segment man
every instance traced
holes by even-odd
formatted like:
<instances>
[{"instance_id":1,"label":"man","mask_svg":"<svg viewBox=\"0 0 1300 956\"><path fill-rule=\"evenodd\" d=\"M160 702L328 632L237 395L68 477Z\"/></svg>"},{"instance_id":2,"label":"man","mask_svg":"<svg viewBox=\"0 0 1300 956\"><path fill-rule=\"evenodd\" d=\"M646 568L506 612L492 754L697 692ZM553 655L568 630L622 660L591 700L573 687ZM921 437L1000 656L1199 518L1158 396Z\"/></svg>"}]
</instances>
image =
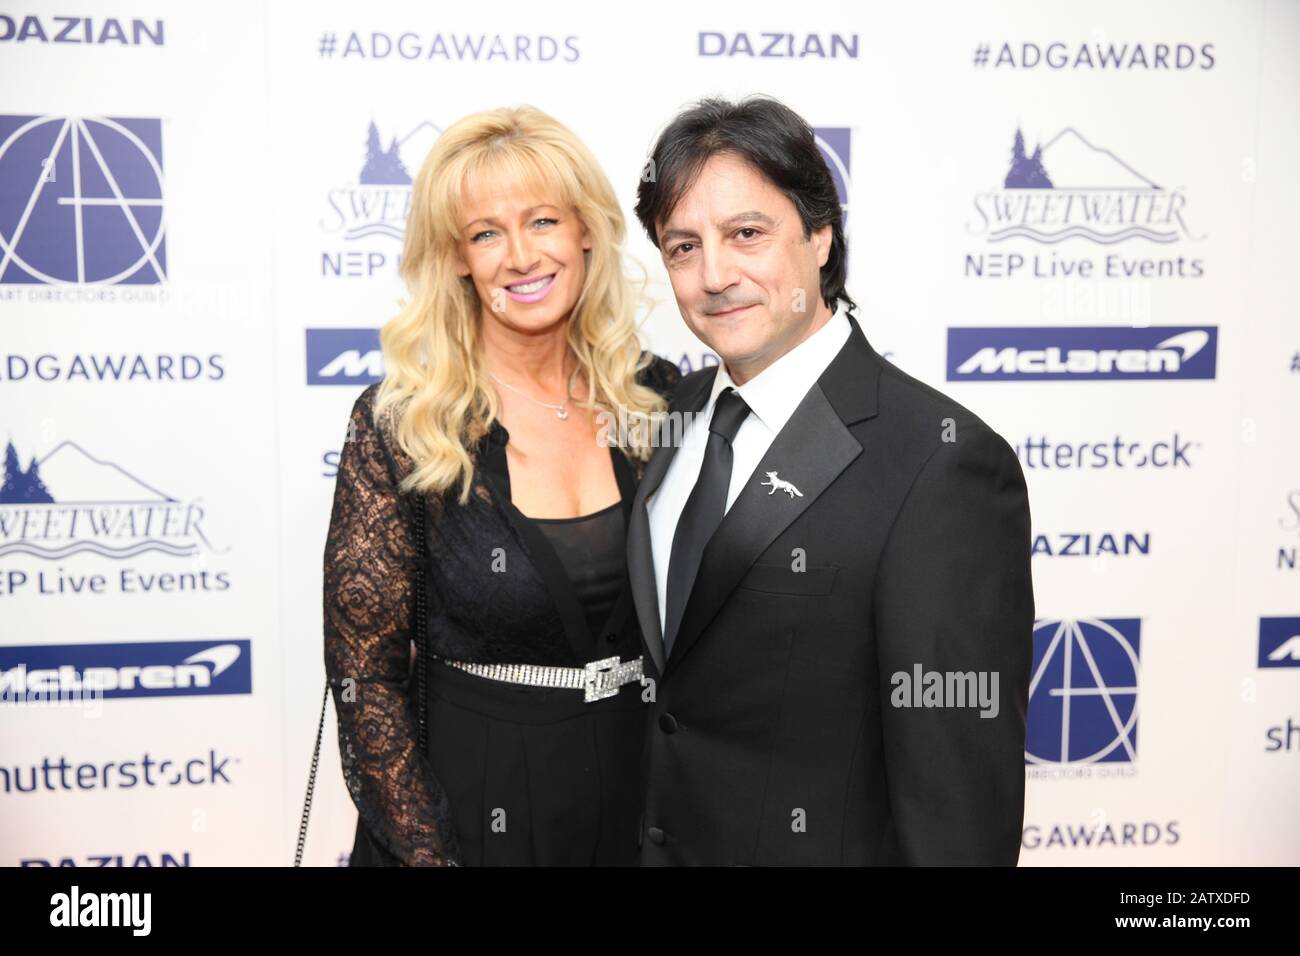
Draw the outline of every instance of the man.
<instances>
[{"instance_id":1,"label":"man","mask_svg":"<svg viewBox=\"0 0 1300 956\"><path fill-rule=\"evenodd\" d=\"M1029 511L1023 474L1011 448L972 412L882 360L863 336L845 288L846 254L838 195L806 121L772 99L750 98L737 104L707 99L681 115L661 135L653 154L653 176L639 186L636 214L663 257L682 317L723 362L683 378L670 409L687 422L680 444L659 448L640 485L629 530L629 564L653 694L646 751L647 795L641 835L642 865L887 864L1016 864L1023 816L1025 719L1032 648Z\"/></svg>"}]
</instances>

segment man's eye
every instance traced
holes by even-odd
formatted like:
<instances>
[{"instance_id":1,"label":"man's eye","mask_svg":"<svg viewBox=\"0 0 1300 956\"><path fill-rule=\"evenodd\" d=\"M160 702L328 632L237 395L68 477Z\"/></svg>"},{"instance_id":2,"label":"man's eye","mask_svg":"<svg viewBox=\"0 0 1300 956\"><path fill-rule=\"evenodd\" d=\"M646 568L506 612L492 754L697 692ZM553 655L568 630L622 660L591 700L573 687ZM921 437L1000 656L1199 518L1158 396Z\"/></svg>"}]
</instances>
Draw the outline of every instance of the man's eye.
<instances>
[{"instance_id":1,"label":"man's eye","mask_svg":"<svg viewBox=\"0 0 1300 956\"><path fill-rule=\"evenodd\" d=\"M681 243L672 249L670 252L670 257L676 257L680 254L690 250L694 245L690 243Z\"/></svg>"},{"instance_id":2,"label":"man's eye","mask_svg":"<svg viewBox=\"0 0 1300 956\"><path fill-rule=\"evenodd\" d=\"M743 227L736 233L743 238L749 238L758 235L758 230L751 227ZM750 237L743 234L748 233L752 234Z\"/></svg>"}]
</instances>

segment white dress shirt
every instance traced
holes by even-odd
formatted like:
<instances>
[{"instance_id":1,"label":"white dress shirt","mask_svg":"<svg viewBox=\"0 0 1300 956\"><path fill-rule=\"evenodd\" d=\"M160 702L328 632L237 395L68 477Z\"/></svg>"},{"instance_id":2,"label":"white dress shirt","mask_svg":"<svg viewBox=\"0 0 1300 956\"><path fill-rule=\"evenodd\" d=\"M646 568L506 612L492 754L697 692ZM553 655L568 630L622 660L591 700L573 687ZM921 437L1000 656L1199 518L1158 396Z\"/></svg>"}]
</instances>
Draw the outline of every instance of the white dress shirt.
<instances>
[{"instance_id":1,"label":"white dress shirt","mask_svg":"<svg viewBox=\"0 0 1300 956\"><path fill-rule=\"evenodd\" d=\"M683 430L681 447L677 450L659 487L647 500L648 517L662 631L666 613L667 576L673 538L680 515L700 473L716 398L725 387L734 387L750 408L733 441L733 466L724 512L732 506L745 484L756 477L754 473L762 459L801 401L844 345L852 331L847 317L838 304L834 313L824 326L741 386L734 383L724 364L718 367L709 398L699 414L690 418Z\"/></svg>"}]
</instances>

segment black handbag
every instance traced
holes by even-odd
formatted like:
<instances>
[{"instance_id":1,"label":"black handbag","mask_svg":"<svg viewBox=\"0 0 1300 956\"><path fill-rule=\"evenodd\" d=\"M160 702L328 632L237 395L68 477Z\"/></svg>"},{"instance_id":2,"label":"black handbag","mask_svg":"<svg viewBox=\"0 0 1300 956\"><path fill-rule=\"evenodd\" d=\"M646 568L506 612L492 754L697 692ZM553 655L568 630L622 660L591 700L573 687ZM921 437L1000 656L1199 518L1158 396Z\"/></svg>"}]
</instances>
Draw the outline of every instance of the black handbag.
<instances>
[{"instance_id":1,"label":"black handbag","mask_svg":"<svg viewBox=\"0 0 1300 956\"><path fill-rule=\"evenodd\" d=\"M414 580L414 619L412 623L413 640L416 646L415 678L416 704L418 719L417 744L421 753L427 753L427 717L426 713L427 667L427 599L425 581L425 511L423 494L411 493L415 516L412 527L413 539L418 560ZM293 867L301 866L318 765L325 716L330 694L328 679L324 692L295 853ZM359 818L353 850L354 857L360 856L370 861L376 859L387 861L392 856L373 842Z\"/></svg>"}]
</instances>

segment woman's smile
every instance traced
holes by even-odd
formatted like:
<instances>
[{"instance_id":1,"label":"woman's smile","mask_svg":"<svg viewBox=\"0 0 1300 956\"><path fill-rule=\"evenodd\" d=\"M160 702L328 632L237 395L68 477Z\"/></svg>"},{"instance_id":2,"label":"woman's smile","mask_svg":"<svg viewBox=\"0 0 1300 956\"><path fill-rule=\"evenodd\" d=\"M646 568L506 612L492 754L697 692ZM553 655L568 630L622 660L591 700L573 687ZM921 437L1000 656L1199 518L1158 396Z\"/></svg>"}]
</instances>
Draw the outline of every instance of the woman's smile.
<instances>
[{"instance_id":1,"label":"woman's smile","mask_svg":"<svg viewBox=\"0 0 1300 956\"><path fill-rule=\"evenodd\" d=\"M505 291L513 300L523 303L534 303L544 298L553 286L556 273L552 273L532 279L513 283L504 286Z\"/></svg>"}]
</instances>

